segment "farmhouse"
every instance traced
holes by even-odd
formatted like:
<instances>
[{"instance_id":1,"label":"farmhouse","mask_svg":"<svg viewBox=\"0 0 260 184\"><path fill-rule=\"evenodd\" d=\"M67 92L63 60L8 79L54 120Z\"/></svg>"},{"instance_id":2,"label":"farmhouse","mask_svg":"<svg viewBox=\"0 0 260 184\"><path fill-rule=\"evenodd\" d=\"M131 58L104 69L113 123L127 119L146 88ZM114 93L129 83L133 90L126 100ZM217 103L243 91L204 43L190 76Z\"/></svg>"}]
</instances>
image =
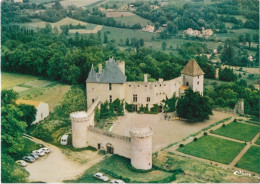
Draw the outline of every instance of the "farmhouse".
<instances>
[{"instance_id":1,"label":"farmhouse","mask_svg":"<svg viewBox=\"0 0 260 184\"><path fill-rule=\"evenodd\" d=\"M35 107L37 111L36 114L36 118L34 122L32 122L32 124L36 124L37 123L49 116L49 105L46 103L38 101L26 100L18 99L16 102L17 105L22 104L31 105Z\"/></svg>"},{"instance_id":2,"label":"farmhouse","mask_svg":"<svg viewBox=\"0 0 260 184\"><path fill-rule=\"evenodd\" d=\"M149 108L153 107L153 104L157 104L160 105L161 101L167 97L171 98L174 93L177 97L179 96L189 87L203 95L203 91L204 73L194 59L191 59L186 65L181 72L181 76L171 80L165 81L161 78L156 82L148 82L148 76L146 73L144 76L144 81L140 82L127 82L125 74L125 65L124 61L115 61L112 57L107 61L105 69L103 69L101 64L99 64L99 71L97 72L94 70L93 65L86 81L87 101L88 108L92 105L99 96L101 103L104 103L105 101L112 102L117 98L124 101L129 104L133 104L134 110L137 111L142 105Z\"/></svg>"},{"instance_id":3,"label":"farmhouse","mask_svg":"<svg viewBox=\"0 0 260 184\"><path fill-rule=\"evenodd\" d=\"M148 32L152 32L150 33L154 32L155 28L156 27L151 25L147 25L143 28L142 29L142 30Z\"/></svg>"}]
</instances>

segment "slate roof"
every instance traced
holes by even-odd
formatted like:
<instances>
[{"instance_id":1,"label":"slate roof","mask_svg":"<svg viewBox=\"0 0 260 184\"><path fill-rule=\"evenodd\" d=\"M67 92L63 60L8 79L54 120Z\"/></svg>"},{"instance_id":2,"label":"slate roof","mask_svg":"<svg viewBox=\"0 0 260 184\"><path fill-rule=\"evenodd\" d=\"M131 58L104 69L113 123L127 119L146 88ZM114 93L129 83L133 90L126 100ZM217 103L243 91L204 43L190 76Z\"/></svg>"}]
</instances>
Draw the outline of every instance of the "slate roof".
<instances>
[{"instance_id":1,"label":"slate roof","mask_svg":"<svg viewBox=\"0 0 260 184\"><path fill-rule=\"evenodd\" d=\"M110 58L107 63L105 69L103 69L100 73L96 73L96 72L93 67L93 64L91 69L89 75L86 81L88 83L125 83L126 81L126 77L122 72L118 66L113 58Z\"/></svg>"},{"instance_id":2,"label":"slate roof","mask_svg":"<svg viewBox=\"0 0 260 184\"><path fill-rule=\"evenodd\" d=\"M190 76L194 76L203 75L205 74L197 63L194 59L191 59L185 66L181 71L181 74L189 75Z\"/></svg>"}]
</instances>

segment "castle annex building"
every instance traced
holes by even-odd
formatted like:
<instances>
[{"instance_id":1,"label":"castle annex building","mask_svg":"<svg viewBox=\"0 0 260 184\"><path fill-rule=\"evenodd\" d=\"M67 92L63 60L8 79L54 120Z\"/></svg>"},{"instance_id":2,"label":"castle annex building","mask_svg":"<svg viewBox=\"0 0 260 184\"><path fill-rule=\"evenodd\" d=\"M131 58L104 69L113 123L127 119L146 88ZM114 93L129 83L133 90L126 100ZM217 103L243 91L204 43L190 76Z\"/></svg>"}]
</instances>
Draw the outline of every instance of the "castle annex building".
<instances>
[{"instance_id":1,"label":"castle annex building","mask_svg":"<svg viewBox=\"0 0 260 184\"><path fill-rule=\"evenodd\" d=\"M93 65L86 81L87 101L88 108L92 105L99 96L101 103L106 102L104 101L112 102L117 98L124 101L129 104L133 104L134 110L137 111L142 104L145 107L152 108L154 103L160 105L161 101L167 97L170 98L174 94L178 97L189 87L203 95L203 91L204 73L194 59L191 59L181 71L181 76L171 80L165 81L160 78L158 82L148 82L147 74L144 75L144 81L140 82L127 82L125 74L125 63L122 61L116 61L111 57L106 63L105 69L102 68L102 64L99 64L99 71L97 72L94 70Z\"/></svg>"}]
</instances>

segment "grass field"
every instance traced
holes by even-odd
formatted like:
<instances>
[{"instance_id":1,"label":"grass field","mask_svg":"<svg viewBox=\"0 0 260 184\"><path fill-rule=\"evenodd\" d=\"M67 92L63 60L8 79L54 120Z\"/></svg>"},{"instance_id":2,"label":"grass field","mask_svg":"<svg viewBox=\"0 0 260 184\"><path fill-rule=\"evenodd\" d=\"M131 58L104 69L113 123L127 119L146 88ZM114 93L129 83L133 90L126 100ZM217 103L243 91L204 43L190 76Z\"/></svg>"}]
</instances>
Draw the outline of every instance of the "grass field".
<instances>
[{"instance_id":1,"label":"grass field","mask_svg":"<svg viewBox=\"0 0 260 184\"><path fill-rule=\"evenodd\" d=\"M248 170L254 172L255 172L260 174L260 148L256 146L251 146L250 148L245 154L238 162L236 165L236 167L237 167Z\"/></svg>"},{"instance_id":2,"label":"grass field","mask_svg":"<svg viewBox=\"0 0 260 184\"><path fill-rule=\"evenodd\" d=\"M116 17L114 18L116 21L121 22L127 25L131 26L135 24L140 24L143 28L146 25L153 25L153 24L150 20L146 19L143 18L137 15L132 15L134 16L124 16L120 17L122 16Z\"/></svg>"},{"instance_id":3,"label":"grass field","mask_svg":"<svg viewBox=\"0 0 260 184\"><path fill-rule=\"evenodd\" d=\"M191 155L222 163L227 164L229 164L242 149L244 146L244 144L239 143L219 138L211 136L204 136L195 141L194 141L188 144L183 147L178 148L177 151L178 151Z\"/></svg>"},{"instance_id":4,"label":"grass field","mask_svg":"<svg viewBox=\"0 0 260 184\"><path fill-rule=\"evenodd\" d=\"M171 170L180 169L181 169L186 173L185 175L181 174L177 175L176 178L176 183L232 183L241 182L241 181L246 183L255 182L257 181L257 179L250 177L252 178L240 176L239 177L235 176L231 170L227 170L223 168L213 165L208 164L197 160L188 158L183 156L180 156L170 152L160 152L160 154L154 159L153 160L153 164L158 167Z\"/></svg>"},{"instance_id":5,"label":"grass field","mask_svg":"<svg viewBox=\"0 0 260 184\"><path fill-rule=\"evenodd\" d=\"M70 88L71 86L69 85L59 84L55 81L43 80L41 78L33 76L12 73L2 72L1 77L2 77L1 84L1 89L12 89L17 92L18 92L19 96L19 98L40 101L44 102L49 104L49 109L51 112L58 103L59 103L62 98Z\"/></svg>"},{"instance_id":6,"label":"grass field","mask_svg":"<svg viewBox=\"0 0 260 184\"><path fill-rule=\"evenodd\" d=\"M77 7L81 7L90 5L99 1L100 0L86 0L88 1L84 0L62 0L61 3L61 5L67 7L65 6L74 5Z\"/></svg>"},{"instance_id":7,"label":"grass field","mask_svg":"<svg viewBox=\"0 0 260 184\"><path fill-rule=\"evenodd\" d=\"M38 78L38 77L27 75L15 74L13 73L1 72L1 87L2 91L4 89L8 89L20 84L22 84L33 80L37 80Z\"/></svg>"},{"instance_id":8,"label":"grass field","mask_svg":"<svg viewBox=\"0 0 260 184\"><path fill-rule=\"evenodd\" d=\"M236 122L232 122L224 127L222 127L212 132L215 134L223 136L240 140L245 141L251 141L256 135L259 131L259 127L253 126L246 124Z\"/></svg>"},{"instance_id":9,"label":"grass field","mask_svg":"<svg viewBox=\"0 0 260 184\"><path fill-rule=\"evenodd\" d=\"M141 173L136 172L130 169L129 164L130 166L130 160L123 157L121 157L117 155L112 155L112 156L101 162L92 167L85 172L81 177L76 180L72 181L66 181L64 182L83 183L98 183L102 182L92 177L94 173L99 172L105 173L106 176L109 176L109 178L112 178L116 176L117 179L120 178L126 182L137 183L158 182L162 181L166 178L170 177L174 174L173 173L161 171L159 170L154 170L149 172Z\"/></svg>"}]
</instances>

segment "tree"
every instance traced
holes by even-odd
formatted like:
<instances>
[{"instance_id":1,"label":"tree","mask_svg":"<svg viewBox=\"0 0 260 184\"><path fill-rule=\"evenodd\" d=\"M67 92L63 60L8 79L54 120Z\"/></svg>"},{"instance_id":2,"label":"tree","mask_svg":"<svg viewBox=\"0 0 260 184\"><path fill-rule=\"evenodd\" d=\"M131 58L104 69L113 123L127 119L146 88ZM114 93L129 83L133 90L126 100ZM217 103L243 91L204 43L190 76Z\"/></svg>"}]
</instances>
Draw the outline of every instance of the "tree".
<instances>
[{"instance_id":1,"label":"tree","mask_svg":"<svg viewBox=\"0 0 260 184\"><path fill-rule=\"evenodd\" d=\"M163 104L163 108L164 112L174 112L176 108L175 108L177 99L174 94L171 98L168 98L166 95L166 100L165 98L162 102Z\"/></svg>"},{"instance_id":2,"label":"tree","mask_svg":"<svg viewBox=\"0 0 260 184\"><path fill-rule=\"evenodd\" d=\"M1 95L1 100L2 106L4 106L8 104L15 104L15 100L16 101L18 97L18 93L17 93L12 90L2 90Z\"/></svg>"},{"instance_id":3,"label":"tree","mask_svg":"<svg viewBox=\"0 0 260 184\"><path fill-rule=\"evenodd\" d=\"M222 70L219 70L219 80L226 81L235 81L237 78L236 74L233 72L233 70L226 67Z\"/></svg>"},{"instance_id":4,"label":"tree","mask_svg":"<svg viewBox=\"0 0 260 184\"><path fill-rule=\"evenodd\" d=\"M251 44L252 40L251 35L248 33L246 33L246 37L245 38L246 42L248 42L249 46L249 50L251 48Z\"/></svg>"},{"instance_id":5,"label":"tree","mask_svg":"<svg viewBox=\"0 0 260 184\"><path fill-rule=\"evenodd\" d=\"M183 96L178 100L176 108L178 116L189 121L194 122L198 121L202 121L206 119L209 119L209 115L212 115L212 108L209 103L208 98L204 97L199 94L199 92L194 92L190 87L189 89L185 91Z\"/></svg>"},{"instance_id":6,"label":"tree","mask_svg":"<svg viewBox=\"0 0 260 184\"><path fill-rule=\"evenodd\" d=\"M165 50L167 46L167 43L164 41L162 44L162 49Z\"/></svg>"},{"instance_id":7,"label":"tree","mask_svg":"<svg viewBox=\"0 0 260 184\"><path fill-rule=\"evenodd\" d=\"M108 43L108 37L106 32L104 32L104 43Z\"/></svg>"},{"instance_id":8,"label":"tree","mask_svg":"<svg viewBox=\"0 0 260 184\"><path fill-rule=\"evenodd\" d=\"M35 122L37 109L33 106L31 105L21 104L17 107L21 110L20 111L24 112L23 113L23 115L21 119L22 121L27 122L25 123L29 126L31 125L34 120Z\"/></svg>"}]
</instances>

